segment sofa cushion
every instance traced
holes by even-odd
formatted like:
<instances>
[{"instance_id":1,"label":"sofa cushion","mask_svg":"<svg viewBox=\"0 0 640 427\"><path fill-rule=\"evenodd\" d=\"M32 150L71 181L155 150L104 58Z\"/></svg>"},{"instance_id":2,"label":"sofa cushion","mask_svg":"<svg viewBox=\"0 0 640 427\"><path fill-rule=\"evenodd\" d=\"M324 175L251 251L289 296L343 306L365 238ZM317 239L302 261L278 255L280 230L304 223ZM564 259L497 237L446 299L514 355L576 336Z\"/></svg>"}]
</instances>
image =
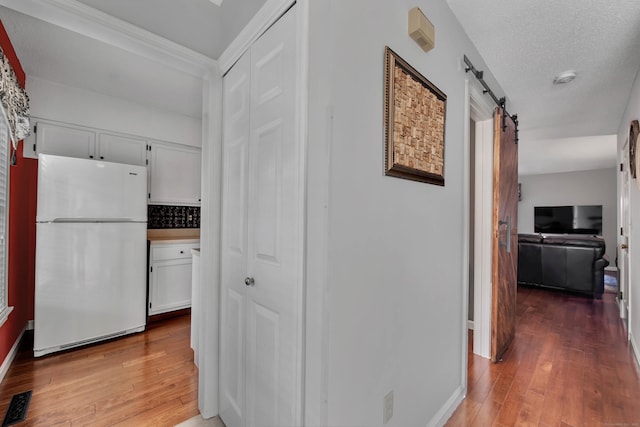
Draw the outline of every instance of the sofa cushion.
<instances>
[{"instance_id":1,"label":"sofa cushion","mask_svg":"<svg viewBox=\"0 0 640 427\"><path fill-rule=\"evenodd\" d=\"M553 245L542 245L541 263L542 277L542 284L555 287L565 287L567 280L567 267L566 263L567 253L567 248L565 247Z\"/></svg>"},{"instance_id":2,"label":"sofa cushion","mask_svg":"<svg viewBox=\"0 0 640 427\"><path fill-rule=\"evenodd\" d=\"M605 243L602 238L587 236L545 236L543 242L546 244L554 244L566 246L573 246L596 247L604 247Z\"/></svg>"},{"instance_id":3,"label":"sofa cushion","mask_svg":"<svg viewBox=\"0 0 640 427\"><path fill-rule=\"evenodd\" d=\"M594 266L596 259L596 252L593 248L587 247L566 247L566 268L567 270L566 285L570 289L582 292L588 292L593 291L593 282Z\"/></svg>"},{"instance_id":4,"label":"sofa cushion","mask_svg":"<svg viewBox=\"0 0 640 427\"><path fill-rule=\"evenodd\" d=\"M518 241L521 243L541 243L543 240L543 236L539 234L518 234Z\"/></svg>"},{"instance_id":5,"label":"sofa cushion","mask_svg":"<svg viewBox=\"0 0 640 427\"><path fill-rule=\"evenodd\" d=\"M596 252L596 258L601 258L606 253L606 247L604 239L598 237L584 236L548 236L543 239L543 244L548 245L557 245L565 247L583 247L594 248Z\"/></svg>"},{"instance_id":6,"label":"sofa cushion","mask_svg":"<svg viewBox=\"0 0 640 427\"><path fill-rule=\"evenodd\" d=\"M542 283L542 270L540 266L542 265L541 255L542 251L542 244L533 244L520 241L518 249L518 281L522 283L533 284L537 284Z\"/></svg>"}]
</instances>

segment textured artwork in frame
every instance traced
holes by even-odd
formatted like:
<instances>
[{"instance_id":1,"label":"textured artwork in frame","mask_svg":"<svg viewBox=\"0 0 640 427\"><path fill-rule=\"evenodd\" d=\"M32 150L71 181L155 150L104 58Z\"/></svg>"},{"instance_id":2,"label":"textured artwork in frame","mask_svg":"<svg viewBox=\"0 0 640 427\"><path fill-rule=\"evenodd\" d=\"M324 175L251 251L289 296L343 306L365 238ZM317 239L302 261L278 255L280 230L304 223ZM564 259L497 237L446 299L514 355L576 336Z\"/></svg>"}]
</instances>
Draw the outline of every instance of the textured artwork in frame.
<instances>
[{"instance_id":1,"label":"textured artwork in frame","mask_svg":"<svg viewBox=\"0 0 640 427\"><path fill-rule=\"evenodd\" d=\"M385 175L444 186L444 156L446 101L446 95L388 47L385 47L384 109L385 137Z\"/></svg>"}]
</instances>

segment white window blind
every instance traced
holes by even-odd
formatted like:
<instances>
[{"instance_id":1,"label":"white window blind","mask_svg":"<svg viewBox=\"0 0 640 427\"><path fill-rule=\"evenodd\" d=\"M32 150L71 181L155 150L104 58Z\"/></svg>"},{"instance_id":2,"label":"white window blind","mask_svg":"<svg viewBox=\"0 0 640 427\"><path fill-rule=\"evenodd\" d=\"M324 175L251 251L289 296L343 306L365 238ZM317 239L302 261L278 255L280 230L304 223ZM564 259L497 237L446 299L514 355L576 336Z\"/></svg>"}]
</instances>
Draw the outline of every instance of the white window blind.
<instances>
[{"instance_id":1,"label":"white window blind","mask_svg":"<svg viewBox=\"0 0 640 427\"><path fill-rule=\"evenodd\" d=\"M8 315L7 288L7 280L8 228L8 209L9 205L8 200L9 191L8 184L9 180L8 159L8 155L10 143L8 127L4 118L0 114L0 323Z\"/></svg>"}]
</instances>

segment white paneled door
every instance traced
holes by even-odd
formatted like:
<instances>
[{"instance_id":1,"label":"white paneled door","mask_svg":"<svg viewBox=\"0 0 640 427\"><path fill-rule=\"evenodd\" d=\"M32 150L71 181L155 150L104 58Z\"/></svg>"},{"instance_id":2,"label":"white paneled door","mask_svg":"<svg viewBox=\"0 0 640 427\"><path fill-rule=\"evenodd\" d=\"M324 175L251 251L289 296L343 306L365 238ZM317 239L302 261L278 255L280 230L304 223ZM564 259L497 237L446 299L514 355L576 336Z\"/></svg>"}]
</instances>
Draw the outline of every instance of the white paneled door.
<instances>
[{"instance_id":1,"label":"white paneled door","mask_svg":"<svg viewBox=\"0 0 640 427\"><path fill-rule=\"evenodd\" d=\"M221 281L221 311L220 398L220 415L228 427L244 426L245 402L245 310L247 289L243 281L247 273L247 222L248 160L250 125L250 73L249 64L250 54L248 51L226 75L223 82L223 163Z\"/></svg>"},{"instance_id":2,"label":"white paneled door","mask_svg":"<svg viewBox=\"0 0 640 427\"><path fill-rule=\"evenodd\" d=\"M302 213L300 144L296 136L295 84L296 80L295 6L256 41L224 78L223 134L224 141L223 180L221 334L221 361L220 414L227 427L292 426L300 423L301 355L301 247Z\"/></svg>"}]
</instances>

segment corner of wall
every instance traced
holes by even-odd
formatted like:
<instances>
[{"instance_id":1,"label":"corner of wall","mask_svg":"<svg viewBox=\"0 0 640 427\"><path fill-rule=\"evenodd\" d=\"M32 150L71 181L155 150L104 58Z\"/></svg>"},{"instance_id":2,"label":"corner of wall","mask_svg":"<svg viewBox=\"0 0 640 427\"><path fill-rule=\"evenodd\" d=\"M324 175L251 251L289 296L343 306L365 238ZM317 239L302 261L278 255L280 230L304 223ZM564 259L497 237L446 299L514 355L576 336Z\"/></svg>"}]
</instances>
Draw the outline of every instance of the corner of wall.
<instances>
[{"instance_id":1,"label":"corner of wall","mask_svg":"<svg viewBox=\"0 0 640 427\"><path fill-rule=\"evenodd\" d=\"M431 420L427 423L427 427L432 427L441 426L445 424L465 397L467 391L460 385L454 392Z\"/></svg>"}]
</instances>

